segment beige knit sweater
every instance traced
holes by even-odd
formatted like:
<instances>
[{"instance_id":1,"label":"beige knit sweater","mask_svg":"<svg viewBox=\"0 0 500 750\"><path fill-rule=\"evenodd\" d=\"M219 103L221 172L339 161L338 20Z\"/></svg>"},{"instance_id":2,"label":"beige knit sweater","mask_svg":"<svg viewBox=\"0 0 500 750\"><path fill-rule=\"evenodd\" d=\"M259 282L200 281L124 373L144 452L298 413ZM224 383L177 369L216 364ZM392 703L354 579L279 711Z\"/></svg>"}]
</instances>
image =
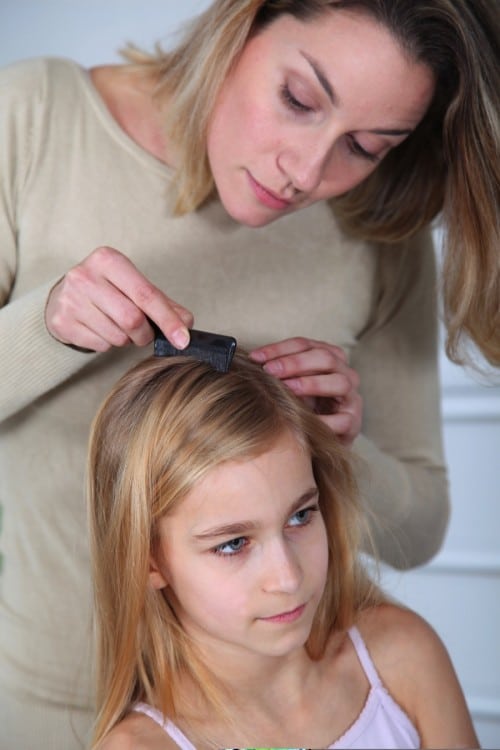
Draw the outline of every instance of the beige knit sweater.
<instances>
[{"instance_id":1,"label":"beige knit sweater","mask_svg":"<svg viewBox=\"0 0 500 750\"><path fill-rule=\"evenodd\" d=\"M299 334L344 346L361 377L365 411L363 434L354 444L362 463L362 487L367 503L379 519L375 533L383 559L400 566L420 564L436 551L445 530L448 506L446 475L443 466L436 358L435 284L432 248L426 236L387 251L342 237L328 204L318 204L261 229L243 228L230 219L216 200L190 216L172 218L166 194L170 171L130 140L114 121L83 70L66 60L35 60L0 71L0 501L3 519L0 538L3 566L0 582L0 680L42 696L86 707L90 700L90 592L84 492L84 465L89 423L103 395L132 362L151 352L132 348L99 355L83 355L51 339L44 326L44 307L49 289L61 275L99 245L112 245L128 255L155 284L194 312L196 327L232 334L247 348Z\"/></svg>"}]
</instances>

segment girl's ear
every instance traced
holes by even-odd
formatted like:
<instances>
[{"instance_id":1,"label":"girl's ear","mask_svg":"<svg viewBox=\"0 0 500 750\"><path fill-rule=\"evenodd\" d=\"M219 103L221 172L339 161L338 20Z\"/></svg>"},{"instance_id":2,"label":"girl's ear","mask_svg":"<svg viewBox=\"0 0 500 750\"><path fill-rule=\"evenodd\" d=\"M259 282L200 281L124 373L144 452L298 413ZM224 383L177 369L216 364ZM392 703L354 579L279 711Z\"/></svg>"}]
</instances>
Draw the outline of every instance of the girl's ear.
<instances>
[{"instance_id":1,"label":"girl's ear","mask_svg":"<svg viewBox=\"0 0 500 750\"><path fill-rule=\"evenodd\" d=\"M164 588L168 586L168 582L165 577L160 567L152 555L150 557L149 582L152 587L157 590Z\"/></svg>"}]
</instances>

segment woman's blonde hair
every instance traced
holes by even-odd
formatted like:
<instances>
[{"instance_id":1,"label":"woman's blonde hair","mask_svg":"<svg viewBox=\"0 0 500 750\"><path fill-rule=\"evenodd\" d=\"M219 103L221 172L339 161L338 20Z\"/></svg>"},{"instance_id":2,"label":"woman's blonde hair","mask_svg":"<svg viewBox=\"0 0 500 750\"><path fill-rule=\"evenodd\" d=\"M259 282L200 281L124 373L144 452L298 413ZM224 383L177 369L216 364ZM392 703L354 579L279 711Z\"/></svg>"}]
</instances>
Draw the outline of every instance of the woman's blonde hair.
<instances>
[{"instance_id":1,"label":"woman's blonde hair","mask_svg":"<svg viewBox=\"0 0 500 750\"><path fill-rule=\"evenodd\" d=\"M344 230L368 240L394 243L410 236L441 214L446 228L443 282L444 316L448 334L447 351L452 360L460 361L467 339L473 340L491 363L500 364L500 233L499 229L500 79L500 10L496 0L216 0L187 29L183 40L171 51L148 55L130 47L125 53L129 61L149 68L158 79L158 93L169 101L166 128L179 160L175 183L177 214L195 210L213 193L214 185L206 151L207 131L217 96L225 79L251 35L256 34L285 12L306 23L328 9L348 9L367 13L388 28L414 60L429 65L436 77L436 93L426 116L408 139L391 151L374 172L357 187L331 202Z\"/></svg>"},{"instance_id":2,"label":"woman's blonde hair","mask_svg":"<svg viewBox=\"0 0 500 750\"><path fill-rule=\"evenodd\" d=\"M348 629L361 610L379 601L379 591L365 575L358 552L364 530L349 455L329 428L280 382L237 351L229 373L219 373L209 365L186 357L147 359L125 374L102 404L93 425L89 451L88 487L89 515L97 640L97 719L94 740L95 746L138 700L155 705L172 720L188 715L191 707L181 704L176 689L182 676L199 691L207 705L223 714L227 700L222 687L210 674L180 624L164 592L149 586L150 555L156 550L158 522L172 512L196 483L221 462L250 459L263 453L286 431L292 432L310 454L319 493L319 504L327 530L329 553L327 582L306 647L312 659L320 659L332 632Z\"/></svg>"}]
</instances>

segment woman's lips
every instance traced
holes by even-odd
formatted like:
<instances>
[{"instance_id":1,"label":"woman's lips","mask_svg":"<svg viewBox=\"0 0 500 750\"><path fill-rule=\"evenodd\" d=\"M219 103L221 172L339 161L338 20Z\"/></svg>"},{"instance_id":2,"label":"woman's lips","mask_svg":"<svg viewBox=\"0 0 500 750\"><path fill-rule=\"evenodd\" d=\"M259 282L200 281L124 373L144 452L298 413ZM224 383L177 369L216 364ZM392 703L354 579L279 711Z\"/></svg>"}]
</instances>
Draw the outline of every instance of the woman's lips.
<instances>
[{"instance_id":1,"label":"woman's lips","mask_svg":"<svg viewBox=\"0 0 500 750\"><path fill-rule=\"evenodd\" d=\"M253 191L259 202L266 206L275 210L283 210L291 205L290 201L279 197L267 189L254 179L250 172L247 171L248 180Z\"/></svg>"},{"instance_id":2,"label":"woman's lips","mask_svg":"<svg viewBox=\"0 0 500 750\"><path fill-rule=\"evenodd\" d=\"M268 617L259 618L267 622L280 623L288 623L293 622L298 619L302 614L304 610L306 605L303 604L293 610L275 615Z\"/></svg>"}]
</instances>

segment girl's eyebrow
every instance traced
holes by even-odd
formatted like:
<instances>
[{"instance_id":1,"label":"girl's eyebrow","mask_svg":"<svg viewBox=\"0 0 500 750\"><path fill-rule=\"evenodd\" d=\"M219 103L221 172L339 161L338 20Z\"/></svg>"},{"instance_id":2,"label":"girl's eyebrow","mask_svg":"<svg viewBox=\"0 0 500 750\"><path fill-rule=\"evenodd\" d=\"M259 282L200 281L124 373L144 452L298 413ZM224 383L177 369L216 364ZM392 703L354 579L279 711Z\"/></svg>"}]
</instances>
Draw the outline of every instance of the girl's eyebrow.
<instances>
[{"instance_id":1,"label":"girl's eyebrow","mask_svg":"<svg viewBox=\"0 0 500 750\"><path fill-rule=\"evenodd\" d=\"M314 72L318 81L328 96L333 106L337 107L341 107L341 102L326 74L322 68L319 62L304 51L300 51L300 53L309 64ZM398 136L405 136L413 133L412 129L393 129L378 128L368 131L377 135Z\"/></svg>"},{"instance_id":2,"label":"girl's eyebrow","mask_svg":"<svg viewBox=\"0 0 500 750\"><path fill-rule=\"evenodd\" d=\"M205 540L209 538L234 536L242 536L257 529L261 526L260 522L248 520L230 523L208 528L204 531L193 535L195 540ZM288 512L287 517L292 515L296 511L305 503L317 497L319 493L318 489L315 485L303 493L292 505Z\"/></svg>"}]
</instances>

